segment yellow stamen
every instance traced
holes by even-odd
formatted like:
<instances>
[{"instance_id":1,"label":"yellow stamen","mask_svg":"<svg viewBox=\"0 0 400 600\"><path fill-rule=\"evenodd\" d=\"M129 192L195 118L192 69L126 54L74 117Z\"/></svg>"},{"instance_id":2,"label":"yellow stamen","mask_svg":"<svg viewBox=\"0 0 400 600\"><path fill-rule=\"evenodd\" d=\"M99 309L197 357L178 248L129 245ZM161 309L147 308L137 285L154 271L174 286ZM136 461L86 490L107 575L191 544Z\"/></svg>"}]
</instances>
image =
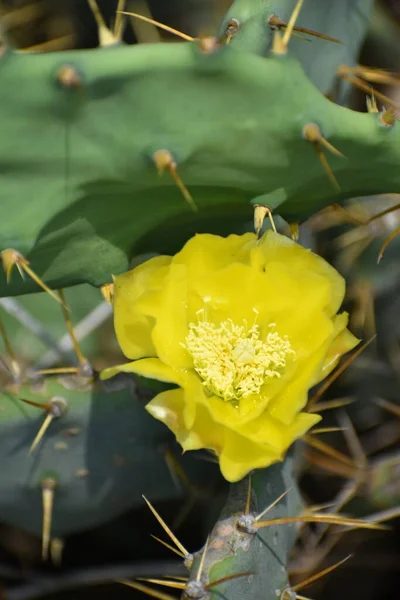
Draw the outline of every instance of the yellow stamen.
<instances>
[{"instance_id":1,"label":"yellow stamen","mask_svg":"<svg viewBox=\"0 0 400 600\"><path fill-rule=\"evenodd\" d=\"M183 345L193 357L194 368L203 380L204 386L212 393L227 401L236 401L254 394L258 394L264 383L270 379L280 377L288 358L295 355L287 336L281 337L275 330L275 324L270 324L268 332L261 337L261 333L259 325L255 323L249 328L246 322L242 325L236 325L231 319L227 319L218 326L211 322L204 320L189 324L189 332Z\"/></svg>"}]
</instances>

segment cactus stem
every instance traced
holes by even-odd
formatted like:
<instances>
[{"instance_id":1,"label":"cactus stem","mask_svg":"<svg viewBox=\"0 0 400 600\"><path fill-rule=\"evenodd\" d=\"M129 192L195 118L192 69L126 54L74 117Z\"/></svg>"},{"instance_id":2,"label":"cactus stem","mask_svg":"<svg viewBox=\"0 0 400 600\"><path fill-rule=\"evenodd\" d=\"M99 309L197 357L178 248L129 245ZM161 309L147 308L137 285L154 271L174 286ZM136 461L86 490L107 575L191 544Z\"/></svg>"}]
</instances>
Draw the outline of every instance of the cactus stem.
<instances>
[{"instance_id":1,"label":"cactus stem","mask_svg":"<svg viewBox=\"0 0 400 600\"><path fill-rule=\"evenodd\" d=\"M336 38L322 34L313 30L301 27L294 26L292 31L302 33L328 41L339 44L344 44ZM271 15L267 21L269 26L273 29L284 29L288 27L288 24L276 15ZM301 36L295 36L304 39L308 39ZM293 32L292 35L296 35Z\"/></svg>"},{"instance_id":2,"label":"cactus stem","mask_svg":"<svg viewBox=\"0 0 400 600\"><path fill-rule=\"evenodd\" d=\"M180 551L186 559L190 558L192 556L181 543L168 526L156 510L143 494L143 498L151 511L164 530Z\"/></svg>"},{"instance_id":3,"label":"cactus stem","mask_svg":"<svg viewBox=\"0 0 400 600\"><path fill-rule=\"evenodd\" d=\"M302 589L307 586L335 570L349 560L354 555L350 554L350 555L321 571L313 575L299 583L291 587L291 591L295 592Z\"/></svg>"},{"instance_id":4,"label":"cactus stem","mask_svg":"<svg viewBox=\"0 0 400 600\"><path fill-rule=\"evenodd\" d=\"M307 409L310 410L318 400L327 390L332 384L348 367L375 339L377 334L374 334L371 338L358 347L340 366L332 373L318 389L313 395L307 405ZM400 227L398 232L400 234Z\"/></svg>"},{"instance_id":5,"label":"cactus stem","mask_svg":"<svg viewBox=\"0 0 400 600\"><path fill-rule=\"evenodd\" d=\"M166 170L168 170L171 176L181 192L184 198L193 211L196 213L198 209L192 197L180 178L177 172L177 164L173 157L169 151L164 149L162 149L155 152L153 156L153 160L160 175Z\"/></svg>"},{"instance_id":6,"label":"cactus stem","mask_svg":"<svg viewBox=\"0 0 400 600\"><path fill-rule=\"evenodd\" d=\"M54 492L57 486L57 483L55 479L48 477L41 481L42 495L43 513L42 536L42 560L45 561L47 560L51 536L52 518L54 503Z\"/></svg>"},{"instance_id":7,"label":"cactus stem","mask_svg":"<svg viewBox=\"0 0 400 600\"><path fill-rule=\"evenodd\" d=\"M65 415L68 406L66 400L60 397L55 397L50 400L50 407L44 420L41 426L32 443L28 454L32 454L40 442L54 419L60 418Z\"/></svg>"},{"instance_id":8,"label":"cactus stem","mask_svg":"<svg viewBox=\"0 0 400 600\"><path fill-rule=\"evenodd\" d=\"M196 38L193 37L169 26L159 22L149 17L134 12L122 11L117 10L117 12L123 15L127 15L146 22L166 31L183 39L186 41L194 41Z\"/></svg>"},{"instance_id":9,"label":"cactus stem","mask_svg":"<svg viewBox=\"0 0 400 600\"><path fill-rule=\"evenodd\" d=\"M64 293L62 289L58 289L58 294L60 299L62 311L66 326L76 355L79 363L81 367L85 367L88 361L84 357L75 334L74 330L67 305L65 299Z\"/></svg>"},{"instance_id":10,"label":"cactus stem","mask_svg":"<svg viewBox=\"0 0 400 600\"><path fill-rule=\"evenodd\" d=\"M382 245L378 256L377 263L379 264L387 247L392 241L395 237L400 234L400 226L399 226L387 237Z\"/></svg>"},{"instance_id":11,"label":"cactus stem","mask_svg":"<svg viewBox=\"0 0 400 600\"><path fill-rule=\"evenodd\" d=\"M147 595L153 598L160 600L176 600L176 598L168 594L166 594L160 591L143 584L141 584L138 582L132 582L124 580L121 580L116 582L127 586L142 592Z\"/></svg>"},{"instance_id":12,"label":"cactus stem","mask_svg":"<svg viewBox=\"0 0 400 600\"><path fill-rule=\"evenodd\" d=\"M8 283L13 269L16 266L22 278L24 278L24 272L38 285L54 299L60 304L62 302L57 296L34 272L29 266L29 261L19 252L10 248L2 251L0 254L7 281Z\"/></svg>"}]
</instances>

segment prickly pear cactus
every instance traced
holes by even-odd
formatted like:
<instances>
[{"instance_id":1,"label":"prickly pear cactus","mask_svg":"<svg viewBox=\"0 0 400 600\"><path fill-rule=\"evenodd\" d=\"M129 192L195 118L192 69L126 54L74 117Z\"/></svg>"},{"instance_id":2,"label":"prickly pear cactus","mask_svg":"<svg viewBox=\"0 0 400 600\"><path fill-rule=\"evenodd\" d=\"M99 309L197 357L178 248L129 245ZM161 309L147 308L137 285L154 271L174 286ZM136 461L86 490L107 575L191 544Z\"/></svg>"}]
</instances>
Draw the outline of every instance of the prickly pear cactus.
<instances>
[{"instance_id":1,"label":"prickly pear cactus","mask_svg":"<svg viewBox=\"0 0 400 600\"><path fill-rule=\"evenodd\" d=\"M392 488L398 454L369 459L351 425L338 428L334 416L325 427L312 429L324 410L347 407L346 398L320 398L345 367L332 371L344 354L357 346L344 313L338 314L345 283L331 266L315 263L294 259L300 227L300 241L318 251L331 234L311 226L316 213L332 205L344 218L344 248L352 245L351 223L364 228L372 240L345 262L340 251L329 257L350 283L349 301L358 276L380 300L397 287L392 280L399 248L393 227L387 239L389 268L378 273L370 263L387 248L373 217L364 220L351 212L354 198L400 193L400 132L395 101L370 85L397 85L395 75L358 66L360 48L372 16L372 0L238 0L228 3L174 2L170 21L177 27L176 6L185 24L193 6L192 28L186 34L167 29L167 36L179 34L185 41L162 43L126 44L120 12L116 15L114 32L108 29L112 8L106 3L104 19L95 0L88 1L99 26L99 48L49 52L21 51L7 46L0 58L2 217L0 232L0 307L12 297L44 290L61 311L75 353L74 364L63 365L66 353L30 367L20 340L15 345L8 324L0 323L5 352L0 361L0 522L42 538L42 560L47 562L55 538L69 539L148 506L170 539L155 539L177 558L172 570L183 577L169 580L157 560L153 579L118 581L152 597L169 600L173 597L155 585L177 589L185 600L304 598L298 595L343 535L343 528L374 529L396 513L397 492ZM204 376L203 354L195 366L180 362L189 337L183 337L175 354L172 340L183 333L182 316L197 293L205 304L196 311L204 320L187 328L207 327L207 343L229 331L236 344L226 345L245 376L258 351L268 351L262 381L277 376L276 391L262 414L256 402L249 408L265 419L253 423L241 409L242 396L228 398L206 387L217 358ZM276 283L286 282L275 309L285 328L299 336L294 308L289 310L284 300L291 296L294 278L285 267L292 259L308 286L304 287L309 321L307 344L329 329L326 353L313 351L301 374L310 384L297 387L281 375L297 358L288 336L271 331L274 352L260 339L258 318L266 301L255 308L259 279L267 269L259 260L264 234L276 252L282 244L282 259L273 254L274 275L264 296L273 297ZM132 362L114 368L121 354L110 347L110 322L104 332L107 358L92 365L80 351L62 288L99 287L113 309L118 344ZM189 513L200 493L207 496L193 546L190 534L184 546L153 505L186 498L189 489ZM324 468L349 482L331 498L319 497L319 506L308 505L300 493L299 478ZM187 242L199 233L231 235L232 250L222 277L211 277L214 266L224 262L222 249L207 260L211 235L185 265L175 258ZM241 470L230 463L221 476L215 464L228 436L223 409L235 412L237 443L230 446ZM235 324L235 296L245 288L254 323ZM207 308L213 294L225 311L217 324L207 320ZM351 109L351 84L363 91L367 113ZM228 12L214 26L214 36L190 38L210 26L211 14L220 14L222 3ZM253 243L255 247L247 264L255 270L248 282L237 264ZM134 282L121 303L116 295L120 273ZM140 3L152 27L151 12L162 16L167 7ZM320 434L336 435L349 430L336 448L321 440ZM359 397L363 384L351 369L347 385ZM219 410L195 405L204 396L223 402ZM41 329L42 341L59 350L60 343ZM143 553L129 557L140 577ZM5 586L11 600L30 596ZM253 454L259 434L264 462ZM348 507L364 520L340 515ZM396 344L397 330L391 329L390 349ZM371 507L392 512L370 516ZM16 318L27 324L20 304ZM361 346L344 364L348 364L364 350ZM328 296L316 326L316 313ZM125 11L125 2L118 1L118 11ZM364 328L355 326L356 333L364 337ZM157 323L166 316L163 332ZM246 236L249 244L235 247ZM381 196L374 200L380 213Z\"/></svg>"}]
</instances>

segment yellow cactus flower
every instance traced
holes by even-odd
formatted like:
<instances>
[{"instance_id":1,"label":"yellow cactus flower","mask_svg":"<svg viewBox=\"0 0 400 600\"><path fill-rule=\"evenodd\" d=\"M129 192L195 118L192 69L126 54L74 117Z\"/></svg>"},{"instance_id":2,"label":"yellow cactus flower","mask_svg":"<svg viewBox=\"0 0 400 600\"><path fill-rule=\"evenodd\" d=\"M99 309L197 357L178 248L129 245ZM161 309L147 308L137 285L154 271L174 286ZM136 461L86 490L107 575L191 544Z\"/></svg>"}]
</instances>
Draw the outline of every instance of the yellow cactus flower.
<instances>
[{"instance_id":1,"label":"yellow cactus flower","mask_svg":"<svg viewBox=\"0 0 400 600\"><path fill-rule=\"evenodd\" d=\"M342 355L352 349L359 341L347 330L348 314L338 312L345 293L344 279L325 260L284 236L269 230L259 241L253 233L223 237L207 234L195 235L174 257L164 256L154 258L114 279L114 316L116 333L121 349L133 362L107 369L100 375L104 379L122 371L176 384L176 388L158 394L146 407L149 413L169 427L185 451L204 448L213 451L219 459L221 472L228 481L237 482L250 471L282 460L291 444L321 419L319 415L302 412L307 402L309 389L331 372Z\"/></svg>"}]
</instances>

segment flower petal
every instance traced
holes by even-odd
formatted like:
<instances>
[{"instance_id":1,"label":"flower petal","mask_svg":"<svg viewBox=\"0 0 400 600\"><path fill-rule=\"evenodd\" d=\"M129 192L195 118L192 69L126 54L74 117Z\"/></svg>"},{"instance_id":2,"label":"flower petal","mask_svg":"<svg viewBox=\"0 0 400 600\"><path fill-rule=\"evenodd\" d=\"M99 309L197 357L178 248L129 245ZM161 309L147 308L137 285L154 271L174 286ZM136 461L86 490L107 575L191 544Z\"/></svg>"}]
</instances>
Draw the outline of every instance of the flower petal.
<instances>
[{"instance_id":1,"label":"flower petal","mask_svg":"<svg viewBox=\"0 0 400 600\"><path fill-rule=\"evenodd\" d=\"M162 286L165 273L161 268L169 264L172 258L163 256L153 258L132 270L126 273L114 277L114 325L119 345L126 356L132 359L137 359L146 356L157 356L151 337L153 321L137 309L136 302L147 291L156 289Z\"/></svg>"}]
</instances>

